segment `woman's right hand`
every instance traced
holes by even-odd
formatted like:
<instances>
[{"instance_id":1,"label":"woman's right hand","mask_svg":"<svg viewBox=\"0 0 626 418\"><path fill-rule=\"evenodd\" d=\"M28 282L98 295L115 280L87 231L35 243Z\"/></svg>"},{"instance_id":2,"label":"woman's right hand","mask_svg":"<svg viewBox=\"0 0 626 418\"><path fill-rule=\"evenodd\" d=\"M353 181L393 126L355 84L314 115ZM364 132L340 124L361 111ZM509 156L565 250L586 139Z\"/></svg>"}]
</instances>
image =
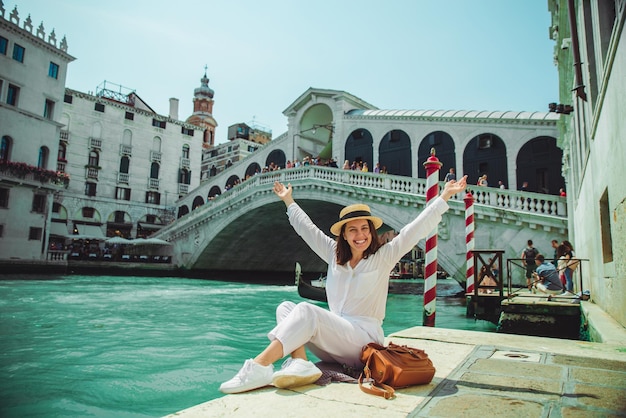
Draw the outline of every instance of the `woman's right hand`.
<instances>
[{"instance_id":1,"label":"woman's right hand","mask_svg":"<svg viewBox=\"0 0 626 418\"><path fill-rule=\"evenodd\" d=\"M292 188L291 184L285 185L277 181L275 181L273 188L274 193L288 206L292 203L294 203L292 196Z\"/></svg>"}]
</instances>

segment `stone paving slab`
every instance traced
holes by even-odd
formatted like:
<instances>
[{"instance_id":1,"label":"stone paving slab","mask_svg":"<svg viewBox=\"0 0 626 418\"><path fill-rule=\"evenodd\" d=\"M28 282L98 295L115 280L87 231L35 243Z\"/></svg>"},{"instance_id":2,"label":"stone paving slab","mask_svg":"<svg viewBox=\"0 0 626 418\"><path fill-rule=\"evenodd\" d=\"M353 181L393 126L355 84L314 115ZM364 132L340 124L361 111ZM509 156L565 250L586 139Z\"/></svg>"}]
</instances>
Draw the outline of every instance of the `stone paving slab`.
<instances>
[{"instance_id":1,"label":"stone paving slab","mask_svg":"<svg viewBox=\"0 0 626 418\"><path fill-rule=\"evenodd\" d=\"M352 383L332 383L326 386L312 385L286 390L270 387L242 394L225 396L172 414L167 417L197 418L203 417L307 417L341 418L378 416L393 417L470 417L484 418L499 416L562 418L564 417L626 417L626 339L614 339L618 344L606 344L550 338L423 327L415 327L389 335L386 340L423 349L429 354L437 370L431 384L398 389L396 399L388 400L361 392L357 385Z\"/></svg>"}]
</instances>

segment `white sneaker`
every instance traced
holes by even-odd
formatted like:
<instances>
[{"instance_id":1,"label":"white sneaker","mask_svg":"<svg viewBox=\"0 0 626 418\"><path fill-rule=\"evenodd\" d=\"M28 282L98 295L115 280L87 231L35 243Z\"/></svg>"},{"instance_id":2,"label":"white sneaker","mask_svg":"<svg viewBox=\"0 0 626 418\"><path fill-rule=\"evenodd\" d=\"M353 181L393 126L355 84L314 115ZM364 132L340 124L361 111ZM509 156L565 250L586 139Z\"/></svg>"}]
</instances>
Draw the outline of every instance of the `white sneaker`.
<instances>
[{"instance_id":1,"label":"white sneaker","mask_svg":"<svg viewBox=\"0 0 626 418\"><path fill-rule=\"evenodd\" d=\"M222 393L231 394L248 391L269 385L272 381L273 369L273 365L263 366L255 362L251 358L245 361L243 366L234 377L226 382L222 383L219 389Z\"/></svg>"},{"instance_id":2,"label":"white sneaker","mask_svg":"<svg viewBox=\"0 0 626 418\"><path fill-rule=\"evenodd\" d=\"M322 371L311 362L297 358L288 358L283 364L280 371L274 373L272 379L272 384L279 388L289 388L302 386L313 383L321 377Z\"/></svg>"}]
</instances>

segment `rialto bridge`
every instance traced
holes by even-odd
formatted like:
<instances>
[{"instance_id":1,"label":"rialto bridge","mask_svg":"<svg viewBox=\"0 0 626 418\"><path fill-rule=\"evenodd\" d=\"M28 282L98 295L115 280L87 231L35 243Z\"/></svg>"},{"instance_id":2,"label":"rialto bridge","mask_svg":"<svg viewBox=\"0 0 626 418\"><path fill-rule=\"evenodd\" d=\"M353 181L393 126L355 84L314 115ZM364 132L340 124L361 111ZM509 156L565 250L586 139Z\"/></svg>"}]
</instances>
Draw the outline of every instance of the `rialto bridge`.
<instances>
[{"instance_id":1,"label":"rialto bridge","mask_svg":"<svg viewBox=\"0 0 626 418\"><path fill-rule=\"evenodd\" d=\"M336 221L341 207L356 202L368 203L374 213L382 217L385 223L380 231L399 230L419 213L425 205L426 180L394 175L386 175L315 166L281 170L255 176L180 218L163 229L155 236L171 242L175 263L180 267L201 272L231 271L256 273L283 274L293 272L295 261L300 262L304 271L325 271L325 265L303 242L292 229L287 219L284 204L271 191L274 180L293 184L294 197L320 228L329 234L330 225ZM565 199L557 196L470 185L468 189L474 195L476 248L505 250L504 258L518 258L528 239L533 239L537 247L551 256L553 251L549 244L552 239L562 240L567 238L567 219ZM460 281L465 278L465 209L463 196L458 195L449 201L450 209L444 216L438 230L439 237L438 260L440 267ZM417 245L423 248L424 240Z\"/></svg>"}]
</instances>

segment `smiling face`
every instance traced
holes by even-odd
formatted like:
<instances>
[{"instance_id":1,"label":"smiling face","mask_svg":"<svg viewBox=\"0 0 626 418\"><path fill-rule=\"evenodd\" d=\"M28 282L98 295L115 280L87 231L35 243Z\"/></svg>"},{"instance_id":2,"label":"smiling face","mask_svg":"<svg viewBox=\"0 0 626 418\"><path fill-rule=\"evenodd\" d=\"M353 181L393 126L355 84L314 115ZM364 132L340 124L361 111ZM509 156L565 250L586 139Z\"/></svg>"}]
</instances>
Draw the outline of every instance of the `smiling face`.
<instances>
[{"instance_id":1,"label":"smiling face","mask_svg":"<svg viewBox=\"0 0 626 418\"><path fill-rule=\"evenodd\" d=\"M351 248L353 257L362 254L370 245L372 240L372 236L369 224L366 219L358 219L347 223L343 232L343 237Z\"/></svg>"}]
</instances>

